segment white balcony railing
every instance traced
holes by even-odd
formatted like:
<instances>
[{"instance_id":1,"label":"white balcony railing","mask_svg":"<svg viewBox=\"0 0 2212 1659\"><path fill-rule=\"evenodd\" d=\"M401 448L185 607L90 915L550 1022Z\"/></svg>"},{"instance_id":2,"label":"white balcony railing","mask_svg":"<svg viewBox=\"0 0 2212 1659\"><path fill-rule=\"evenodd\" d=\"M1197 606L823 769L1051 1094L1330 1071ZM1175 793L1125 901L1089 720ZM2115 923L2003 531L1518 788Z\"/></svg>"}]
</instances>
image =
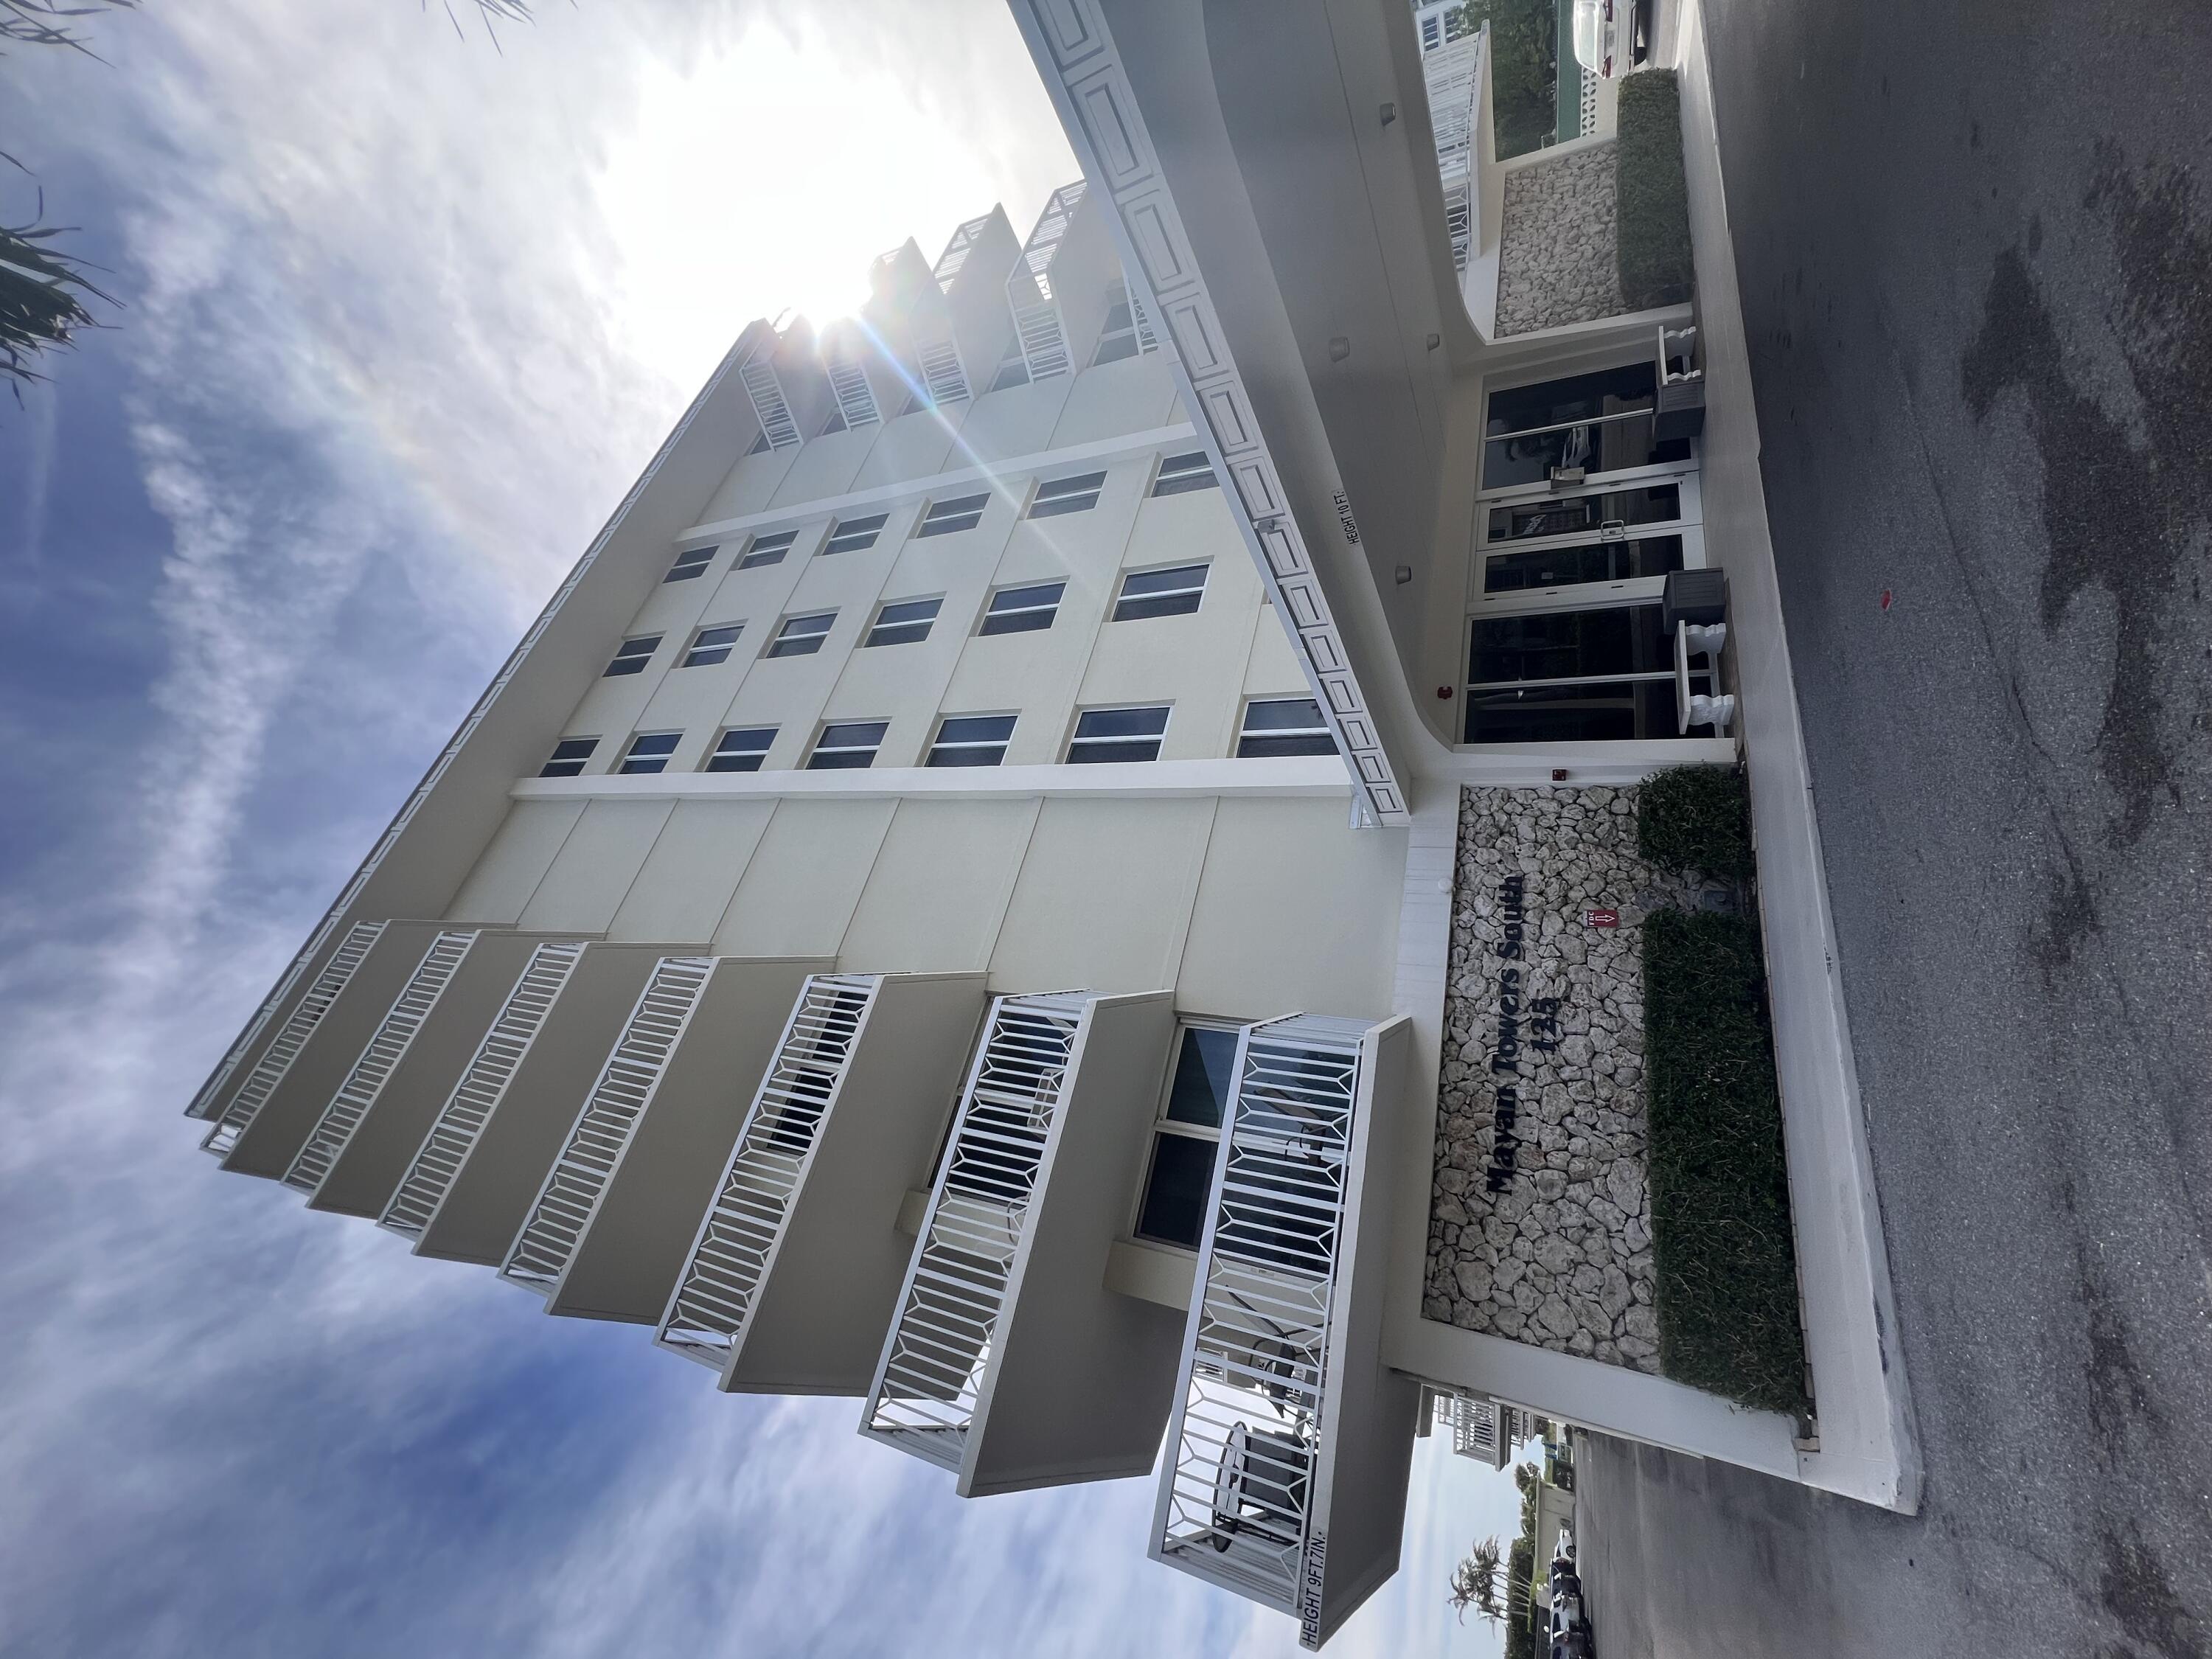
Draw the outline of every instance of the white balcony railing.
<instances>
[{"instance_id":1,"label":"white balcony railing","mask_svg":"<svg viewBox=\"0 0 2212 1659\"><path fill-rule=\"evenodd\" d=\"M604 1191L685 1031L715 964L713 957L663 957L650 976L500 1271L502 1277L550 1297L567 1268Z\"/></svg>"},{"instance_id":2,"label":"white balcony railing","mask_svg":"<svg viewBox=\"0 0 2212 1659\"><path fill-rule=\"evenodd\" d=\"M989 225L994 216L987 214L965 222L957 227L933 268L933 276L941 292L949 292L951 286Z\"/></svg>"},{"instance_id":3,"label":"white balcony railing","mask_svg":"<svg viewBox=\"0 0 2212 1659\"><path fill-rule=\"evenodd\" d=\"M220 1157L228 1155L283 1078L311 1035L343 990L384 930L383 922L356 922L292 1011L202 1144L203 1149Z\"/></svg>"},{"instance_id":4,"label":"white balcony railing","mask_svg":"<svg viewBox=\"0 0 2212 1659\"><path fill-rule=\"evenodd\" d=\"M864 1431L948 1469L960 1467L1044 1153L1069 1083L1071 1055L1090 1000L1081 993L1002 997L994 1001L966 1087L864 1416Z\"/></svg>"},{"instance_id":5,"label":"white balcony railing","mask_svg":"<svg viewBox=\"0 0 2212 1659\"><path fill-rule=\"evenodd\" d=\"M408 1050L478 937L475 930L451 930L436 935L293 1160L283 1178L286 1185L313 1194L330 1171Z\"/></svg>"},{"instance_id":6,"label":"white balcony railing","mask_svg":"<svg viewBox=\"0 0 2212 1659\"><path fill-rule=\"evenodd\" d=\"M1487 23L1475 33L1449 41L1424 56L1423 65L1455 269L1464 273L1476 242L1480 201L1480 133L1483 67L1490 40Z\"/></svg>"},{"instance_id":7,"label":"white balcony railing","mask_svg":"<svg viewBox=\"0 0 2212 1659\"><path fill-rule=\"evenodd\" d=\"M1079 179L1053 192L1008 280L1008 298L1019 343L1031 380L1068 373L1072 366L1070 349L1054 288L1054 263L1084 194L1085 182Z\"/></svg>"},{"instance_id":8,"label":"white balcony railing","mask_svg":"<svg viewBox=\"0 0 2212 1659\"><path fill-rule=\"evenodd\" d=\"M1300 1619L1306 1645L1318 1645L1326 1539L1324 1449L1330 1425L1327 1382L1364 1024L1304 1015L1247 1029L1242 1041L1207 1226L1200 1243L1194 1307L1186 1335L1182 1391L1170 1425L1152 1550L1155 1558Z\"/></svg>"},{"instance_id":9,"label":"white balcony railing","mask_svg":"<svg viewBox=\"0 0 2212 1659\"><path fill-rule=\"evenodd\" d=\"M798 447L803 441L771 356L779 343L773 337L740 367L739 374L763 433L772 449Z\"/></svg>"},{"instance_id":10,"label":"white balcony railing","mask_svg":"<svg viewBox=\"0 0 2212 1659\"><path fill-rule=\"evenodd\" d=\"M565 941L539 944L447 1099L379 1222L409 1238L419 1238L432 1218L583 955L583 943Z\"/></svg>"},{"instance_id":11,"label":"white balcony railing","mask_svg":"<svg viewBox=\"0 0 2212 1659\"><path fill-rule=\"evenodd\" d=\"M879 422L882 416L865 368L866 341L850 326L842 326L833 331L823 347L823 360L840 414L848 429Z\"/></svg>"},{"instance_id":12,"label":"white balcony railing","mask_svg":"<svg viewBox=\"0 0 2212 1659\"><path fill-rule=\"evenodd\" d=\"M784 1230L793 1194L805 1174L820 1127L842 1089L862 1023L882 984L879 976L817 975L809 978L780 1039L775 1056L753 1100L719 1188L655 1336L660 1346L720 1370L736 1346Z\"/></svg>"}]
</instances>

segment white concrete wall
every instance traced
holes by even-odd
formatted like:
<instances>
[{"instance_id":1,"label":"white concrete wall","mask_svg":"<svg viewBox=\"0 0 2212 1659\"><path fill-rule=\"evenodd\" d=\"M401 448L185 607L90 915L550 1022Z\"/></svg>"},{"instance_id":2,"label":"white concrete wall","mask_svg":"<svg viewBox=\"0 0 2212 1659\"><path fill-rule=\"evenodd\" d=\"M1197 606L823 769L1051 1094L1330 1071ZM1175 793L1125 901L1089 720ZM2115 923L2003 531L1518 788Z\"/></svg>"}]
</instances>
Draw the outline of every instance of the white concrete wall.
<instances>
[{"instance_id":1,"label":"white concrete wall","mask_svg":"<svg viewBox=\"0 0 2212 1659\"><path fill-rule=\"evenodd\" d=\"M1405 835L1351 829L1347 791L1343 798L1257 795L953 798L805 795L731 799L515 801L515 825L496 837L463 895L500 895L503 910L475 920L567 917L529 924L605 931L612 938L697 938L726 955L834 954L845 972L988 970L994 993L1085 988L1109 994L1173 986L1183 1012L1256 1018L1302 1010L1378 1018L1389 1012ZM580 805L563 844L550 849L543 809Z\"/></svg>"}]
</instances>

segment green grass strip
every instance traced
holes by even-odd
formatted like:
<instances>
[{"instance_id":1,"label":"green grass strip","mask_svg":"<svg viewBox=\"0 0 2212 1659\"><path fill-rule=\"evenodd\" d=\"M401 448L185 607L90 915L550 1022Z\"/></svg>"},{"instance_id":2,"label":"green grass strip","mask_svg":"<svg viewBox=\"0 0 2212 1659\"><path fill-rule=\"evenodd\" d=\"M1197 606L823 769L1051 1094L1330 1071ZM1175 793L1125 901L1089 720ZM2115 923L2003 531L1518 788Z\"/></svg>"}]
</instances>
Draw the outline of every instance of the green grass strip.
<instances>
[{"instance_id":1,"label":"green grass strip","mask_svg":"<svg viewBox=\"0 0 2212 1659\"><path fill-rule=\"evenodd\" d=\"M1654 774L1638 789L1637 801L1638 850L1646 861L1664 870L1748 883L1755 873L1746 780L1740 766L1705 764L1676 767Z\"/></svg>"},{"instance_id":2,"label":"green grass strip","mask_svg":"<svg viewBox=\"0 0 2212 1659\"><path fill-rule=\"evenodd\" d=\"M1686 301L1693 292L1694 271L1688 222L1678 84L1672 70L1644 70L1622 77L1618 89L1616 170L1618 264L1621 293L1629 310L1647 309Z\"/></svg>"},{"instance_id":3,"label":"green grass strip","mask_svg":"<svg viewBox=\"0 0 2212 1659\"><path fill-rule=\"evenodd\" d=\"M1796 1414L1807 1407L1782 1125L1758 926L1747 918L1705 912L1658 911L1644 923L1643 935L1650 1193L1662 1372L1669 1377L1755 1407Z\"/></svg>"}]
</instances>

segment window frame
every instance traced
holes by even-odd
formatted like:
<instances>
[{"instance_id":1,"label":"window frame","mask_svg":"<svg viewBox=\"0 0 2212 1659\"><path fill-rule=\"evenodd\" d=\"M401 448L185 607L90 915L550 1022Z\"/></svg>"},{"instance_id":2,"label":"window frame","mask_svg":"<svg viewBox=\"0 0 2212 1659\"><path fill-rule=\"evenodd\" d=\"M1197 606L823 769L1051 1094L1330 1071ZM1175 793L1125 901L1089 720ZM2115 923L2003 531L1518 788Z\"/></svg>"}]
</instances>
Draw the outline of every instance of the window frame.
<instances>
[{"instance_id":1,"label":"window frame","mask_svg":"<svg viewBox=\"0 0 2212 1659\"><path fill-rule=\"evenodd\" d=\"M761 771L779 730L778 726L724 726L718 731L714 747L702 757L700 771L710 773L751 774ZM763 739L759 749L732 749L726 747L732 737L759 735ZM750 759L754 763L719 765L715 763L726 759L734 761Z\"/></svg>"},{"instance_id":2,"label":"window frame","mask_svg":"<svg viewBox=\"0 0 2212 1659\"><path fill-rule=\"evenodd\" d=\"M1201 450L1160 456L1146 498L1157 499L1210 488L1220 489L1220 479L1206 451ZM1187 465L1176 471L1174 464L1194 462L1199 463L1195 469Z\"/></svg>"},{"instance_id":3,"label":"window frame","mask_svg":"<svg viewBox=\"0 0 2212 1659\"><path fill-rule=\"evenodd\" d=\"M665 637L664 634L656 634L625 637L599 678L617 678L641 674L650 664Z\"/></svg>"},{"instance_id":4,"label":"window frame","mask_svg":"<svg viewBox=\"0 0 2212 1659\"><path fill-rule=\"evenodd\" d=\"M1071 765L1115 763L1149 763L1158 761L1172 719L1173 703L1157 705L1110 704L1078 709L1062 753L1062 763ZM1158 732L1085 738L1082 732L1083 722L1096 715L1125 713L1148 714L1158 711L1162 717ZM1126 758L1108 751L1078 758L1078 745L1086 745L1092 750L1138 745L1146 743L1153 744L1152 753Z\"/></svg>"},{"instance_id":5,"label":"window frame","mask_svg":"<svg viewBox=\"0 0 2212 1659\"><path fill-rule=\"evenodd\" d=\"M1261 696L1245 699L1232 756L1233 759L1301 757L1327 756L1340 757L1341 752L1319 700L1311 696ZM1296 703L1312 708L1316 724L1310 726L1255 729L1250 722L1255 708ZM1255 742L1311 742L1317 738L1328 746L1288 749L1278 754L1246 752L1246 744Z\"/></svg>"},{"instance_id":6,"label":"window frame","mask_svg":"<svg viewBox=\"0 0 2212 1659\"><path fill-rule=\"evenodd\" d=\"M793 549L799 532L793 529L750 536L732 567L736 570L764 568L782 562Z\"/></svg>"},{"instance_id":7,"label":"window frame","mask_svg":"<svg viewBox=\"0 0 2212 1659\"><path fill-rule=\"evenodd\" d=\"M702 577L708 572L720 550L720 544L717 543L699 548L678 550L663 579L663 584Z\"/></svg>"},{"instance_id":8,"label":"window frame","mask_svg":"<svg viewBox=\"0 0 2212 1659\"><path fill-rule=\"evenodd\" d=\"M1001 766L1020 716L1018 710L940 715L921 764L927 769L948 769ZM994 738L946 738L946 727L963 720L1003 720L1006 723L1004 735ZM963 754L994 750L990 760L938 760L940 752Z\"/></svg>"},{"instance_id":9,"label":"window frame","mask_svg":"<svg viewBox=\"0 0 2212 1659\"><path fill-rule=\"evenodd\" d=\"M818 557L866 550L875 545L887 525L890 514L886 512L856 518L833 520ZM849 542L848 545L840 545L840 542Z\"/></svg>"},{"instance_id":10,"label":"window frame","mask_svg":"<svg viewBox=\"0 0 2212 1659\"><path fill-rule=\"evenodd\" d=\"M923 512L914 534L915 539L961 532L975 528L990 506L993 493L988 490L977 494L931 500L925 503Z\"/></svg>"},{"instance_id":11,"label":"window frame","mask_svg":"<svg viewBox=\"0 0 2212 1659\"><path fill-rule=\"evenodd\" d=\"M1056 623L1057 612L1065 597L1067 583L1065 578L1012 584L994 589L988 597L986 607L977 623L976 635L994 637L1048 629ZM999 608L1000 599L1009 595L1039 591L1048 587L1054 590L1049 604ZM1046 619L1040 623L993 628L993 618L1030 617L1041 613Z\"/></svg>"},{"instance_id":12,"label":"window frame","mask_svg":"<svg viewBox=\"0 0 2212 1659\"><path fill-rule=\"evenodd\" d=\"M538 775L539 778L573 777L581 775L594 756L603 736L579 734L558 738ZM560 751L571 744L585 745L580 753L564 757ZM555 767L568 769L573 763L574 769L555 770Z\"/></svg>"},{"instance_id":13,"label":"window frame","mask_svg":"<svg viewBox=\"0 0 2212 1659\"><path fill-rule=\"evenodd\" d=\"M745 623L741 620L733 623L702 625L695 629L690 640L676 666L680 669L720 665L727 661L743 636ZM715 643L707 642L706 635L727 632L728 640Z\"/></svg>"},{"instance_id":14,"label":"window frame","mask_svg":"<svg viewBox=\"0 0 2212 1659\"><path fill-rule=\"evenodd\" d=\"M885 601L879 605L858 648L877 648L927 641L941 612L945 596L938 595ZM927 614L891 620L890 612L926 605L929 607ZM898 635L894 638L878 637L888 632Z\"/></svg>"},{"instance_id":15,"label":"window frame","mask_svg":"<svg viewBox=\"0 0 2212 1659\"><path fill-rule=\"evenodd\" d=\"M1109 618L1110 622L1158 620L1170 617L1196 614L1201 607L1210 578L1211 560L1194 564L1179 563L1123 571ZM1157 592L1129 593L1129 583L1146 578L1175 574L1194 570L1200 573L1195 587L1164 589ZM1124 615L1125 608L1179 599L1188 594L1193 600L1188 606Z\"/></svg>"},{"instance_id":16,"label":"window frame","mask_svg":"<svg viewBox=\"0 0 2212 1659\"><path fill-rule=\"evenodd\" d=\"M762 655L763 659L794 658L817 654L836 623L839 611L787 613L779 621L777 630ZM793 632L798 623L820 620L823 625L819 629Z\"/></svg>"},{"instance_id":17,"label":"window frame","mask_svg":"<svg viewBox=\"0 0 2212 1659\"><path fill-rule=\"evenodd\" d=\"M617 775L652 775L665 773L684 733L678 731L641 731L634 732L614 770ZM647 750L641 748L647 744L661 744L666 745Z\"/></svg>"},{"instance_id":18,"label":"window frame","mask_svg":"<svg viewBox=\"0 0 2212 1659\"><path fill-rule=\"evenodd\" d=\"M1212 1144L1217 1162L1224 1129L1168 1117L1183 1048L1183 1034L1188 1029L1231 1032L1241 1051L1243 1034L1251 1022L1176 1011L1175 1037L1158 1089L1154 1118L1148 1126L1149 1138L1140 1174L1129 1209L1126 1237L1133 1243L1194 1256L1198 1248L1140 1231L1157 1164L1160 1139L1168 1135ZM1232 1054L1229 1099L1222 1103L1224 1120L1233 1102L1236 1082L1236 1060ZM1202 1243L1206 1217L1201 1213L1200 1239Z\"/></svg>"},{"instance_id":19,"label":"window frame","mask_svg":"<svg viewBox=\"0 0 2212 1659\"><path fill-rule=\"evenodd\" d=\"M890 729L890 717L879 719L825 720L819 722L800 769L808 770L871 769ZM859 744L843 743L824 750L824 741L834 732L864 728L874 728L874 739L864 747ZM864 754L867 757L856 764L834 763L825 765L818 763L824 753L834 755Z\"/></svg>"},{"instance_id":20,"label":"window frame","mask_svg":"<svg viewBox=\"0 0 2212 1659\"><path fill-rule=\"evenodd\" d=\"M1101 469L1091 471L1067 474L1051 479L1039 479L1034 490L1025 517L1030 520L1044 519L1091 510L1098 505L1109 477L1108 470Z\"/></svg>"}]
</instances>

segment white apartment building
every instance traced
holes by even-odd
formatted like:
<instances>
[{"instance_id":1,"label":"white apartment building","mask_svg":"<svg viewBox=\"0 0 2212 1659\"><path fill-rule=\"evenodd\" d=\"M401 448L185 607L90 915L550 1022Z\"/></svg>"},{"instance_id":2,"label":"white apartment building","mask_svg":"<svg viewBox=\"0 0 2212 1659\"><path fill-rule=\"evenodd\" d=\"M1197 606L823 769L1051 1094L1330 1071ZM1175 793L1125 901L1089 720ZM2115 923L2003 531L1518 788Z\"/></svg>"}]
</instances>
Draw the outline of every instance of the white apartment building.
<instances>
[{"instance_id":1,"label":"white apartment building","mask_svg":"<svg viewBox=\"0 0 2212 1659\"><path fill-rule=\"evenodd\" d=\"M1568 1356L1557 1401L1500 1385L1501 1341L1425 1317L1420 1295L1437 1086L1437 987L1460 784L1632 780L1667 760L1735 755L1724 732L1685 728L1690 698L1720 690L1660 626L1670 572L1703 569L1696 420L1668 420L1662 331L1689 324L1687 306L1501 343L1468 307L1498 239L1474 226L1456 260L1445 191L1497 185L1478 141L1455 182L1431 141L1383 184L1346 179L1337 147L1293 146L1328 188L1220 157L1269 122L1250 64L1214 84L1196 11L1179 21L1084 4L1017 8L1086 166L1023 236L998 210L963 225L933 264L912 241L878 260L858 318L747 329L191 1107L224 1168L290 1184L311 1206L378 1221L424 1255L482 1263L562 1314L636 1322L731 1389L853 1395L862 1433L945 1468L964 1496L1125 1476L1158 1480L1154 1557L1297 1617L1316 1645L1395 1571L1425 1384L1707 1450L1675 1400L1622 1396L1600 1359ZM1352 36L1395 89L1400 148L1425 97L1413 15L1382 8ZM1293 196L1371 189L1382 207L1361 240L1295 225ZM1304 12L1265 58L1316 74ZM1117 57L1106 17L1145 48Z\"/></svg>"}]
</instances>

